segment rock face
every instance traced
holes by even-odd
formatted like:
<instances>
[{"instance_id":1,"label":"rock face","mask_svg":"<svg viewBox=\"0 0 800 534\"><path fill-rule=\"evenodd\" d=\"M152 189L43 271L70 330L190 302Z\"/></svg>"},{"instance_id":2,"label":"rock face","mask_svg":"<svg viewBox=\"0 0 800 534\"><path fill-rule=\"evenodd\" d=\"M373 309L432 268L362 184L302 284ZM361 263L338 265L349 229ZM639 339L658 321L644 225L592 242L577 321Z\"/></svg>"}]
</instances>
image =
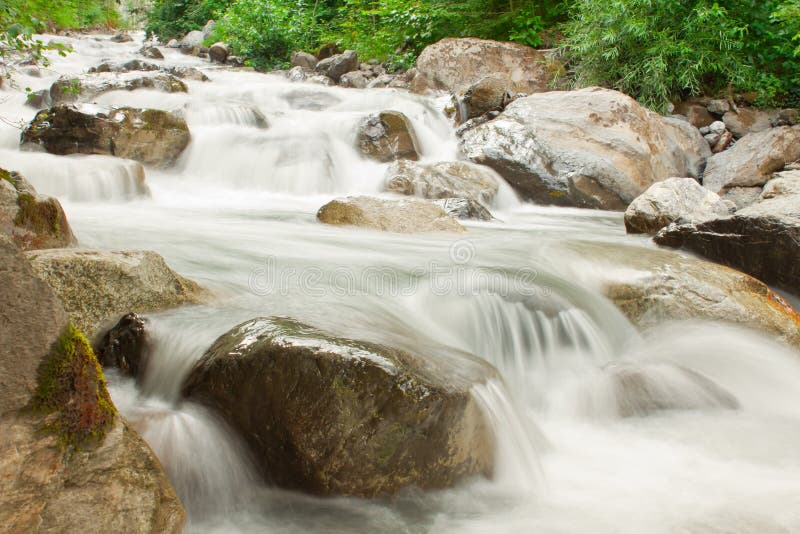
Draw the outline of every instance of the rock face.
<instances>
[{"instance_id":1,"label":"rock face","mask_svg":"<svg viewBox=\"0 0 800 534\"><path fill-rule=\"evenodd\" d=\"M38 195L33 187L18 173L0 169L0 232L10 236L19 247L24 250L67 247L77 243L61 205L55 198Z\"/></svg>"},{"instance_id":2,"label":"rock face","mask_svg":"<svg viewBox=\"0 0 800 534\"><path fill-rule=\"evenodd\" d=\"M461 95L456 96L456 122L461 125L468 120L481 116L491 111L501 111L511 100L514 93L513 86L509 78L504 75L495 74L483 78L471 86Z\"/></svg>"},{"instance_id":3,"label":"rock face","mask_svg":"<svg viewBox=\"0 0 800 534\"><path fill-rule=\"evenodd\" d=\"M720 265L660 250L646 251L638 249L636 254L626 258L627 267L636 269L639 273L620 272L619 277L607 280L605 293L634 324L642 328L654 327L668 320L709 320L729 322L777 336L789 344L800 346L800 316L790 305L761 282L745 274Z\"/></svg>"},{"instance_id":4,"label":"rock face","mask_svg":"<svg viewBox=\"0 0 800 534\"><path fill-rule=\"evenodd\" d=\"M485 205L491 205L499 189L498 177L491 169L467 162L442 162L429 165L422 165L412 161L401 160L389 165L384 178L387 191L430 199L464 198Z\"/></svg>"},{"instance_id":5,"label":"rock face","mask_svg":"<svg viewBox=\"0 0 800 534\"><path fill-rule=\"evenodd\" d=\"M29 252L28 257L39 276L52 287L63 303L73 322L83 331L91 335L99 321L133 311L140 312L157 311L200 302L207 298L207 294L198 284L182 277L171 270L160 255L147 251L100 251L80 249L53 249L42 251Z\"/></svg>"},{"instance_id":6,"label":"rock face","mask_svg":"<svg viewBox=\"0 0 800 534\"><path fill-rule=\"evenodd\" d=\"M575 91L540 93L513 101L497 118L460 131L462 151L472 161L492 167L515 188L523 198L543 203L615 210L623 210L652 183L676 176L698 177L710 150L706 142L695 128L683 121L666 118L649 111L627 96L615 91L598 88L589 88Z\"/></svg>"},{"instance_id":7,"label":"rock face","mask_svg":"<svg viewBox=\"0 0 800 534\"><path fill-rule=\"evenodd\" d=\"M491 473L493 464L493 439L482 414L470 392L471 385L484 382L494 374L489 365L468 356L456 360L436 355L419 356L384 346L331 336L293 320L282 318L258 318L240 325L219 338L192 370L184 389L185 396L210 404L247 439L267 478L278 485L324 495L382 496L395 494L405 487L416 486L424 489L450 487L465 476Z\"/></svg>"},{"instance_id":8,"label":"rock face","mask_svg":"<svg viewBox=\"0 0 800 534\"><path fill-rule=\"evenodd\" d=\"M225 43L221 42L217 42L210 47L208 52L210 60L217 63L224 64L229 56L229 52L228 47Z\"/></svg>"},{"instance_id":9,"label":"rock face","mask_svg":"<svg viewBox=\"0 0 800 534\"><path fill-rule=\"evenodd\" d=\"M41 145L48 152L59 155L78 154L93 154L110 155L139 161L147 165L166 167L174 163L190 141L189 129L184 119L172 113L153 109L118 108L99 113L95 107L75 106L59 106L39 112L23 132L21 137L22 143L33 143Z\"/></svg>"},{"instance_id":10,"label":"rock face","mask_svg":"<svg viewBox=\"0 0 800 534\"><path fill-rule=\"evenodd\" d=\"M787 164L800 159L800 127L791 127L785 126L747 135L741 139L730 149L709 158L703 179L703 185L712 191L722 194L733 187L744 187L763 186L775 172L782 170Z\"/></svg>"},{"instance_id":11,"label":"rock face","mask_svg":"<svg viewBox=\"0 0 800 534\"><path fill-rule=\"evenodd\" d=\"M800 171L786 171L777 174L775 178L767 183L758 201L738 211L732 216L713 219L699 224L667 227L656 236L656 243L669 246L683 246L714 261L720 262L750 274L767 283L783 285L796 292L800 290Z\"/></svg>"},{"instance_id":12,"label":"rock face","mask_svg":"<svg viewBox=\"0 0 800 534\"><path fill-rule=\"evenodd\" d=\"M294 51L291 55L291 63L292 67L302 67L306 69L314 69L318 61L317 57L311 54L305 52L299 51Z\"/></svg>"},{"instance_id":13,"label":"rock face","mask_svg":"<svg viewBox=\"0 0 800 534\"><path fill-rule=\"evenodd\" d=\"M716 194L703 187L691 178L671 178L654 184L632 202L625 213L625 226L628 233L654 233L672 223L689 223L698 222L730 214L729 206Z\"/></svg>"},{"instance_id":14,"label":"rock face","mask_svg":"<svg viewBox=\"0 0 800 534\"><path fill-rule=\"evenodd\" d=\"M117 90L153 89L168 93L181 92L187 92L187 86L180 80L172 75L155 72L126 72L124 73L100 73L74 78L61 78L52 84L50 91L51 100L54 106L72 103L80 101L87 102L104 93Z\"/></svg>"},{"instance_id":15,"label":"rock face","mask_svg":"<svg viewBox=\"0 0 800 534\"><path fill-rule=\"evenodd\" d=\"M455 93L465 91L469 86L490 75L498 73L507 74L515 91L529 94L550 90L554 72L548 67L548 60L542 52L526 46L513 43L467 38L447 38L425 48L417 60L418 76L425 79L423 86Z\"/></svg>"},{"instance_id":16,"label":"rock face","mask_svg":"<svg viewBox=\"0 0 800 534\"><path fill-rule=\"evenodd\" d=\"M127 376L140 377L146 366L149 349L149 342L145 320L136 313L127 313L113 327L106 332L93 344L93 348L101 365L105 367L114 367L119 369Z\"/></svg>"},{"instance_id":17,"label":"rock face","mask_svg":"<svg viewBox=\"0 0 800 534\"><path fill-rule=\"evenodd\" d=\"M438 231L459 232L465 231L463 227L440 207L431 203L415 199L390 200L361 196L333 200L320 208L316 217L321 223L344 226L356 226L378 230L399 233L409 233Z\"/></svg>"},{"instance_id":18,"label":"rock face","mask_svg":"<svg viewBox=\"0 0 800 534\"><path fill-rule=\"evenodd\" d=\"M68 324L67 316L51 289L35 275L29 263L10 241L0 235L0 297L4 319L0 334L1 345L15 349L0 351L0 523L8 532L78 532L97 533L129 531L178 533L182 531L185 514L156 457L145 443L113 409L95 358L85 341ZM104 419L94 435L77 450L65 450L66 439L80 437L66 431L79 429L63 427L64 419L72 413L66 406L80 406L78 421L86 424L101 413L114 415L112 420ZM49 398L60 401L57 406L48 405ZM45 377L58 378L56 386ZM74 348L74 352L64 351L66 347Z\"/></svg>"},{"instance_id":19,"label":"rock face","mask_svg":"<svg viewBox=\"0 0 800 534\"><path fill-rule=\"evenodd\" d=\"M400 159L419 160L418 144L415 131L411 123L404 114L394 111L385 111L365 118L359 125L357 135L357 146L364 155L377 161L386 162Z\"/></svg>"},{"instance_id":20,"label":"rock face","mask_svg":"<svg viewBox=\"0 0 800 534\"><path fill-rule=\"evenodd\" d=\"M340 80L341 76L347 73L359 69L359 64L358 57L356 52L352 50L346 50L345 52L331 56L318 62L316 66L317 71L337 82Z\"/></svg>"}]
</instances>

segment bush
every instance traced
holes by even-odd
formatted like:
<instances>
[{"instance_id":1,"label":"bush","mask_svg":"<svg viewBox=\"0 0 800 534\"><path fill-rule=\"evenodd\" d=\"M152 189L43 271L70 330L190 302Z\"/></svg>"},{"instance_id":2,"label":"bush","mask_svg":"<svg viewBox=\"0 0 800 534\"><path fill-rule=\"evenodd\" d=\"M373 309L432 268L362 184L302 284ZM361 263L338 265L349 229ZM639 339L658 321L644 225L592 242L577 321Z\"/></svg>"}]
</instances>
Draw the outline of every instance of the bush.
<instances>
[{"instance_id":1,"label":"bush","mask_svg":"<svg viewBox=\"0 0 800 534\"><path fill-rule=\"evenodd\" d=\"M175 38L180 39L189 31L201 29L208 20L215 19L222 15L230 4L232 0L156 0L149 14L145 30L148 36L156 35L160 40L165 41Z\"/></svg>"}]
</instances>

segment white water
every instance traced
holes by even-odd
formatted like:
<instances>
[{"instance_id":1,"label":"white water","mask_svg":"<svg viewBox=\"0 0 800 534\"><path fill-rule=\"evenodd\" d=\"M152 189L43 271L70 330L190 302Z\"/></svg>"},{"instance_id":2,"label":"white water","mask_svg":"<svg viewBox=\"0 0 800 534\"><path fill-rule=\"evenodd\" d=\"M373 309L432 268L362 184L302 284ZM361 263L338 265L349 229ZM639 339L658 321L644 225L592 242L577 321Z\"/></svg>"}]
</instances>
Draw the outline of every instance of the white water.
<instances>
[{"instance_id":1,"label":"white water","mask_svg":"<svg viewBox=\"0 0 800 534\"><path fill-rule=\"evenodd\" d=\"M161 253L175 270L208 286L220 296L214 305L182 309L149 317L157 347L141 386L111 375L113 399L156 451L189 512L189 530L199 532L710 532L800 532L800 358L797 353L752 332L718 324L666 324L642 338L592 284L606 269L626 269L624 259L651 245L645 239L625 236L620 214L521 205L506 191L493 211L499 222L470 224L466 235L399 235L321 226L313 214L333 196L348 193L381 194L384 166L360 159L353 147L355 122L367 113L387 109L403 110L415 124L427 162L458 158L453 131L434 100L391 90L364 91L289 84L274 76L221 70L166 49L167 63L203 65L212 82L188 81L189 95L141 91L104 94L97 103L182 110L191 126L193 141L174 170L146 170L150 195L135 192L135 165L105 157L60 157L18 151L18 129L0 128L0 165L22 171L40 192L60 197L79 241L86 247L151 249ZM503 378L474 390L498 435L497 471L493 480L473 480L449 491L422 493L412 490L393 500L319 499L263 486L255 478L245 449L235 436L205 408L180 402L181 381L215 338L243 320L273 314L290 315L338 333L414 349L469 351L489 360ZM625 364L643 369L674 397L696 401L697 409L655 413L645 417L621 418L606 375L609 366ZM46 88L58 74L82 73L102 60L130 57L141 44L115 44L102 39L61 40L73 43L78 53L55 60L42 78L19 77L19 87ZM675 376L672 365L698 372L737 398L740 410L726 410L704 402L703 391ZM31 120L35 110L21 107L24 93L5 88L0 113L12 122ZM590 246L579 259L574 254L586 240L617 251L618 266L592 261Z\"/></svg>"}]
</instances>

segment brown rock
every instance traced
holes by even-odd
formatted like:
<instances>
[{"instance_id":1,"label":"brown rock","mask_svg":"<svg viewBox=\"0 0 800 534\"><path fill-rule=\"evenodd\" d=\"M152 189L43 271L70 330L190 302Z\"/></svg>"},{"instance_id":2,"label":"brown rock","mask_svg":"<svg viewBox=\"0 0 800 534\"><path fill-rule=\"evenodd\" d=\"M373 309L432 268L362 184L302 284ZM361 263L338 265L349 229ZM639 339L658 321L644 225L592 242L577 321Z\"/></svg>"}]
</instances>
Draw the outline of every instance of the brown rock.
<instances>
[{"instance_id":1,"label":"brown rock","mask_svg":"<svg viewBox=\"0 0 800 534\"><path fill-rule=\"evenodd\" d=\"M364 155L377 161L386 162L401 159L419 160L419 150L415 132L411 123L405 115L396 111L385 111L366 118L359 124L357 136L357 146Z\"/></svg>"},{"instance_id":2,"label":"brown rock","mask_svg":"<svg viewBox=\"0 0 800 534\"><path fill-rule=\"evenodd\" d=\"M429 232L435 231L464 232L464 228L440 207L428 202L413 199L389 200L360 196L334 200L321 207L317 214L317 218L320 222L333 225L356 226L389 232L404 233Z\"/></svg>"}]
</instances>

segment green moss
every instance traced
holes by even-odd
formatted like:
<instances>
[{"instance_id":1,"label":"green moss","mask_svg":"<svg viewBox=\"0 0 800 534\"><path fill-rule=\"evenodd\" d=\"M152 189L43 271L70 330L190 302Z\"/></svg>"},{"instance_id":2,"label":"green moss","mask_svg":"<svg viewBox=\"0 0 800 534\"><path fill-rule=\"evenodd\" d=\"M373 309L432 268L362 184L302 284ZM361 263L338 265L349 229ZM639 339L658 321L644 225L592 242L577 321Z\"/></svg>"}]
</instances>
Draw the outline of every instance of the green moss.
<instances>
[{"instance_id":1,"label":"green moss","mask_svg":"<svg viewBox=\"0 0 800 534\"><path fill-rule=\"evenodd\" d=\"M42 201L38 201L35 196L28 193L19 193L17 202L19 209L14 221L16 226L27 228L37 234L54 235L58 235L60 230L60 225L61 211L55 200L50 198Z\"/></svg>"},{"instance_id":2,"label":"green moss","mask_svg":"<svg viewBox=\"0 0 800 534\"><path fill-rule=\"evenodd\" d=\"M50 354L41 364L38 371L38 383L32 406L37 413L57 415L53 422L49 422L43 430L55 433L62 449L77 449L102 442L116 415L116 410L109 395L101 368L87 340L71 323L55 344Z\"/></svg>"},{"instance_id":3,"label":"green moss","mask_svg":"<svg viewBox=\"0 0 800 534\"><path fill-rule=\"evenodd\" d=\"M10 183L11 185L16 187L9 171L5 170L7 169L0 168L0 179L4 180Z\"/></svg>"}]
</instances>

